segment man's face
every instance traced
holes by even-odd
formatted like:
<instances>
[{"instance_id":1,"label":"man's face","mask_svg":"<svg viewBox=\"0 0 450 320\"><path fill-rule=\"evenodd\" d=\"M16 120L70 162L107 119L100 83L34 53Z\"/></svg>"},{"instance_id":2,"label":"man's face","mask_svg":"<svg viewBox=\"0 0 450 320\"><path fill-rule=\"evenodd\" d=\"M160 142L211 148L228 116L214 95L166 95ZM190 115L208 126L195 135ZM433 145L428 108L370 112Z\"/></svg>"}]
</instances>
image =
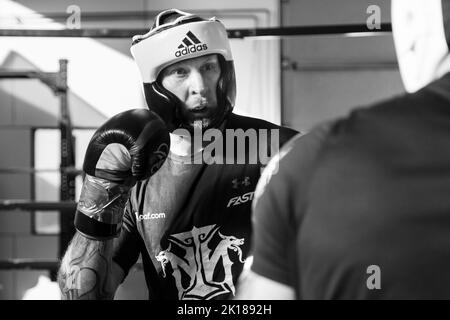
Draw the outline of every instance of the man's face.
<instances>
[{"instance_id":1,"label":"man's face","mask_svg":"<svg viewBox=\"0 0 450 320\"><path fill-rule=\"evenodd\" d=\"M216 54L184 60L169 66L162 70L161 75L161 82L163 87L178 97L182 104L181 116L186 122L192 126L205 128L209 125L215 114L219 111L216 92L217 84L221 74L220 63Z\"/></svg>"}]
</instances>

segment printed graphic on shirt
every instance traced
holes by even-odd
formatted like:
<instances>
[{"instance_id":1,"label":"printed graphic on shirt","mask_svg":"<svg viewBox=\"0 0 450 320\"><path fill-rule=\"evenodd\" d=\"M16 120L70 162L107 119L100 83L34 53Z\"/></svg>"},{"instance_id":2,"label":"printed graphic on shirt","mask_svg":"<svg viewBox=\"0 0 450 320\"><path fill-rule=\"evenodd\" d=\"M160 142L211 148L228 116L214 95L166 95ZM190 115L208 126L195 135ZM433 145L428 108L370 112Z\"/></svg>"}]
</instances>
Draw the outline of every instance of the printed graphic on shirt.
<instances>
[{"instance_id":1,"label":"printed graphic on shirt","mask_svg":"<svg viewBox=\"0 0 450 320\"><path fill-rule=\"evenodd\" d=\"M244 243L244 238L239 239L233 236L224 235L219 231L220 227L216 225L211 225L200 228L194 227L191 231L172 235L168 238L170 243L167 249L161 251L155 258L161 263L163 274L163 278L167 276L166 272L168 263L172 268L172 274L175 279L178 292L178 298L191 300L202 299L211 299L217 296L230 293L235 294L235 288L232 275L231 268L234 263L245 263L242 259L242 249L240 248ZM213 276L219 270L223 270L224 277L222 281L214 281ZM230 250L237 253L238 257L232 260L229 254Z\"/></svg>"},{"instance_id":2,"label":"printed graphic on shirt","mask_svg":"<svg viewBox=\"0 0 450 320\"><path fill-rule=\"evenodd\" d=\"M247 202L252 200L253 198L254 192L249 192L239 196L237 196L232 198L228 201L227 208L228 208L231 206L235 206L246 203Z\"/></svg>"},{"instance_id":3,"label":"printed graphic on shirt","mask_svg":"<svg viewBox=\"0 0 450 320\"><path fill-rule=\"evenodd\" d=\"M144 214L139 214L139 212L134 212L135 216L137 221L147 220L160 219L164 219L166 218L166 214L161 212L162 213L152 213L148 212Z\"/></svg>"}]
</instances>

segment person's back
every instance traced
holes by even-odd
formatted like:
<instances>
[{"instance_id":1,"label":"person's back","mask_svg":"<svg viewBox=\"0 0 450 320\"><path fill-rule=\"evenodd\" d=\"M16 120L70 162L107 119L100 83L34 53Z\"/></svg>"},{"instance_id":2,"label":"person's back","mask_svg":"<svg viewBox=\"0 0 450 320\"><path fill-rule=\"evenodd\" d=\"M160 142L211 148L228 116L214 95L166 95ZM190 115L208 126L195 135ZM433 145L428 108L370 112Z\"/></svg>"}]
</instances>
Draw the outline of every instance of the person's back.
<instances>
[{"instance_id":1,"label":"person's back","mask_svg":"<svg viewBox=\"0 0 450 320\"><path fill-rule=\"evenodd\" d=\"M310 167L312 172L307 183L307 202L294 214L299 227L297 240L298 268L302 271L297 283L300 289L299 297L308 299L423 298L450 298L450 287L443 284L450 282L450 213L450 154L447 149L450 138L450 73L442 79L411 95L405 95L370 108L355 111L347 118L330 124ZM293 149L292 157L302 150ZM305 199L304 194L297 194L298 199Z\"/></svg>"},{"instance_id":2,"label":"person's back","mask_svg":"<svg viewBox=\"0 0 450 320\"><path fill-rule=\"evenodd\" d=\"M320 126L305 136L297 139L280 151L279 172L265 171L255 193L254 221L254 262L239 298L245 298L354 299L393 299L450 298L450 264L450 196L450 155L447 151L447 145L450 140L450 15L450 0L395 0L393 4L393 29L400 70L408 94L385 101L369 108L355 110L348 116Z\"/></svg>"}]
</instances>

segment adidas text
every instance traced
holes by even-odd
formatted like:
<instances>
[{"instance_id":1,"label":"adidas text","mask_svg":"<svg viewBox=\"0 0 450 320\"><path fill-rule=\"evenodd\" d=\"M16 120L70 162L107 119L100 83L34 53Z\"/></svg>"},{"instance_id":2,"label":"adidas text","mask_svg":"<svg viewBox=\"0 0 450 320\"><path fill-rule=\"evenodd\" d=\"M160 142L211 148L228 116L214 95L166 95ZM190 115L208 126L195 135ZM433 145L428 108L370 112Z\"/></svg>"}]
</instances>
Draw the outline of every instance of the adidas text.
<instances>
[{"instance_id":1,"label":"adidas text","mask_svg":"<svg viewBox=\"0 0 450 320\"><path fill-rule=\"evenodd\" d=\"M187 47L184 48L175 52L175 56L178 57L180 57L188 54L193 53L200 51L207 50L208 48L206 44L196 44L198 45L194 45Z\"/></svg>"}]
</instances>

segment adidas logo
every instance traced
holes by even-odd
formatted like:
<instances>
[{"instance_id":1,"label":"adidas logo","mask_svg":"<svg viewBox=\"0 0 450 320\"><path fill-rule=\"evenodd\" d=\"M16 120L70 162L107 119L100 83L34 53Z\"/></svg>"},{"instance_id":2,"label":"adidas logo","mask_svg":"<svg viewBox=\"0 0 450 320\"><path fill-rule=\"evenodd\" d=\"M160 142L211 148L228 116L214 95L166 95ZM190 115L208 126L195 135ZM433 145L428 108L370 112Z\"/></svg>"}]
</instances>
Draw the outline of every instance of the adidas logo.
<instances>
[{"instance_id":1,"label":"adidas logo","mask_svg":"<svg viewBox=\"0 0 450 320\"><path fill-rule=\"evenodd\" d=\"M186 55L190 53L194 53L200 51L207 50L208 48L206 44L202 44L200 40L190 31L186 34L186 35L182 42L178 47L179 50L176 51L175 54L176 57L180 57Z\"/></svg>"}]
</instances>

